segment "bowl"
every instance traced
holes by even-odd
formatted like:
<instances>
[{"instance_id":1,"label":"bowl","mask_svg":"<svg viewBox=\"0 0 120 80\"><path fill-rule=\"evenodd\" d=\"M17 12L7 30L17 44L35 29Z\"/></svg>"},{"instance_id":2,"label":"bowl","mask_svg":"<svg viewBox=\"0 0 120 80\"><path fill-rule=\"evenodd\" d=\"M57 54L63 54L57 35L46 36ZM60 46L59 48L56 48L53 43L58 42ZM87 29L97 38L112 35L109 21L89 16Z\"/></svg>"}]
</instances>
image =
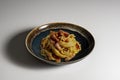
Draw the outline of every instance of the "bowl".
<instances>
[{"instance_id":1,"label":"bowl","mask_svg":"<svg viewBox=\"0 0 120 80\"><path fill-rule=\"evenodd\" d=\"M26 38L25 43L27 50L35 57L40 60L50 64L58 65L62 65L72 63L77 62L83 59L93 50L95 43L94 37L92 35L89 31L82 27L78 25L70 23L64 23L60 22L62 23L56 22L58 23L50 23L46 24L36 27L29 32ZM62 61L59 63L52 61L48 60L43 56L42 56L40 51L41 49L40 45L42 44L40 43L42 39L48 35L51 30L54 31L56 31L61 30L59 29L66 31L75 35L77 37L75 37L77 41L81 43L82 50L77 54L76 55L74 58L69 61L65 62L67 61Z\"/></svg>"}]
</instances>

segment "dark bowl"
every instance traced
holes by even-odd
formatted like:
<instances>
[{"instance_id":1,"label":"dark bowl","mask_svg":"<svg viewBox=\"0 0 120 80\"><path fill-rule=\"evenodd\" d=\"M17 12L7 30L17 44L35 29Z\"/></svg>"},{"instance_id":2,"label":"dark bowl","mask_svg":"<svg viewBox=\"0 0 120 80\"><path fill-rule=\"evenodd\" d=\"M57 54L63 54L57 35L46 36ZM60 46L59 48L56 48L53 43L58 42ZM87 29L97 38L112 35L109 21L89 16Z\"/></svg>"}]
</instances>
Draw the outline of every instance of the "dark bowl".
<instances>
[{"instance_id":1,"label":"dark bowl","mask_svg":"<svg viewBox=\"0 0 120 80\"><path fill-rule=\"evenodd\" d=\"M30 32L27 36L25 42L27 50L35 57L39 59L40 60L44 61L44 62L57 65L61 65L75 62L79 61L86 57L92 50L94 48L95 42L94 38L93 37L90 32L85 29L82 27L74 24L68 23L50 23L48 24L42 25L38 27L37 27L30 31ZM81 43L82 50L72 59L71 60L66 62L65 61L59 62L61 63L56 63L56 62L45 59L44 56L42 56L40 52L41 48L40 45L41 45L40 43L42 39L43 38L47 36L49 34L50 30L56 31L61 30L59 29L66 31L75 35L77 37L75 37L77 41Z\"/></svg>"}]
</instances>

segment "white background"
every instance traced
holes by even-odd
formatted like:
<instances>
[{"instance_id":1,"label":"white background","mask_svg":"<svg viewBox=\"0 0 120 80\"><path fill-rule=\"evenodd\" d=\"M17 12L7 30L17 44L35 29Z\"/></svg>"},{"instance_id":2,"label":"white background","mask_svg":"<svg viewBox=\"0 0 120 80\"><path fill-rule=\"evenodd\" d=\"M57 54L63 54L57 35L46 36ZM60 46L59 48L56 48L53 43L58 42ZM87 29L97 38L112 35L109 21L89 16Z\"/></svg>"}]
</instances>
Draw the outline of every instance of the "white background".
<instances>
[{"instance_id":1,"label":"white background","mask_svg":"<svg viewBox=\"0 0 120 80\"><path fill-rule=\"evenodd\" d=\"M0 0L0 80L74 80L120 80L120 1L118 0ZM26 35L30 29L43 24L50 23L52 22L67 22L83 26L86 29L91 32L95 39L95 45L94 49L91 53L91 54L81 61L78 62L73 64L62 66L54 66L48 65L38 60L28 53L26 49L24 44L24 40Z\"/></svg>"}]
</instances>

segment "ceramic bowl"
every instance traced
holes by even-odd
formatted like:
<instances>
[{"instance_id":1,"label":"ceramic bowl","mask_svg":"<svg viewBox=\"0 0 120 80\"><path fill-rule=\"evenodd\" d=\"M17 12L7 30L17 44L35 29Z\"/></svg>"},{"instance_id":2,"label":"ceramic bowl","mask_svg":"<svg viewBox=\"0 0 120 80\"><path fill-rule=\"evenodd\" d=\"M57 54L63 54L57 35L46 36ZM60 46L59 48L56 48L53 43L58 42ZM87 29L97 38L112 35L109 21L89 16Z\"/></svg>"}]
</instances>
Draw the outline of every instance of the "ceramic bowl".
<instances>
[{"instance_id":1,"label":"ceramic bowl","mask_svg":"<svg viewBox=\"0 0 120 80\"><path fill-rule=\"evenodd\" d=\"M35 57L38 59L50 64L59 65L67 64L70 63L77 62L81 60L87 56L93 49L95 44L95 41L92 35L89 31L78 25L73 24L69 23L47 23L49 24L45 24L37 27L30 31L26 38L25 42L27 50ZM51 30L54 31L56 31L61 30L59 29L66 31L75 35L77 37L75 37L77 41L81 43L82 50L72 59L71 60L66 62L64 61L63 61L59 63L53 62L55 61L50 61L44 58L44 56L42 56L40 52L41 48L40 45L42 44L40 43L42 39L48 35Z\"/></svg>"}]
</instances>

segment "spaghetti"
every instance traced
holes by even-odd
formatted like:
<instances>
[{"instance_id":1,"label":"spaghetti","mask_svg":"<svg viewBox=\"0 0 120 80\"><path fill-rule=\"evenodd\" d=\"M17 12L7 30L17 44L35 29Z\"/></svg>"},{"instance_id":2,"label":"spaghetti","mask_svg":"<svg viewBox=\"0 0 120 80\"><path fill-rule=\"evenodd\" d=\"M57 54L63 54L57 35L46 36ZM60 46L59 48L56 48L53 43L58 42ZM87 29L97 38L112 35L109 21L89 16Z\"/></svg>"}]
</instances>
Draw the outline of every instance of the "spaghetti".
<instances>
[{"instance_id":1,"label":"spaghetti","mask_svg":"<svg viewBox=\"0 0 120 80\"><path fill-rule=\"evenodd\" d=\"M81 44L75 39L75 35L73 34L71 34L62 30L58 30L60 31L50 31L50 34L46 36L46 37L42 39L41 44L41 52L42 54L46 59L54 61L58 63L61 62L61 59L65 59L63 60L67 61L71 60L80 50L81 52Z\"/></svg>"}]
</instances>

